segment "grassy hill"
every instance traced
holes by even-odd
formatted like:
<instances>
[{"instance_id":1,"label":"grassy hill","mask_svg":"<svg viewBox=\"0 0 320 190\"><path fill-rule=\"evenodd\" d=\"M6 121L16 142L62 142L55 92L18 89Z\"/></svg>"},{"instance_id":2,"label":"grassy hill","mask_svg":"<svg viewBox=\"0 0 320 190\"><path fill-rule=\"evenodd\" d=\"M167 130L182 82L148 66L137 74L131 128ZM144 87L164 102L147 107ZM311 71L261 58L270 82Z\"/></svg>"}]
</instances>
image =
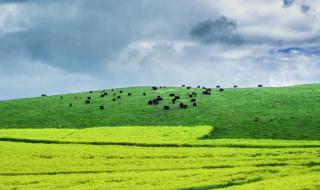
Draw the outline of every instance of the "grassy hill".
<instances>
[{"instance_id":1,"label":"grassy hill","mask_svg":"<svg viewBox=\"0 0 320 190\"><path fill-rule=\"evenodd\" d=\"M186 126L207 125L214 126L214 132L208 138L240 138L273 139L312 140L318 140L320 127L320 84L302 85L290 87L272 88L246 88L226 89L222 92L214 88L210 96L202 94L202 89L194 88L190 89L174 87L170 87L153 90L149 87L137 87L107 90L108 95L100 98L102 91L97 91L41 97L4 101L0 101L0 128L83 128L103 126ZM159 95L165 99L158 105L147 105L148 101ZM188 96L192 91L198 94L196 98L197 106L193 107ZM175 105L171 103L170 92L182 97ZM179 109L179 101L188 104L188 109ZM90 104L85 104L85 100L89 95L92 99ZM163 110L164 105L170 106L170 110ZM122 97L115 101L111 100L118 96ZM104 105L104 110L99 109L100 105ZM127 95L132 92L132 96Z\"/></svg>"},{"instance_id":2,"label":"grassy hill","mask_svg":"<svg viewBox=\"0 0 320 190\"><path fill-rule=\"evenodd\" d=\"M273 88L241 88L220 90L214 88L210 96L202 94L203 90L198 88L192 89L170 87L153 90L149 87L139 87L90 92L5 101L0 102L0 189L128 189L169 189L188 190L231 189L257 190L266 189L297 190L304 189L317 190L320 186L319 180L320 126L320 85L302 85L293 87ZM164 97L159 105L148 105L148 101L158 96ZM197 93L196 101L197 106L193 107L189 95L193 92ZM181 96L175 105L171 103L171 93ZM179 103L188 104L188 109L181 109ZM102 92L107 92L108 96L100 97ZM84 102L91 96L90 105ZM164 110L164 106L170 106L170 110ZM105 106L101 111L100 106Z\"/></svg>"}]
</instances>

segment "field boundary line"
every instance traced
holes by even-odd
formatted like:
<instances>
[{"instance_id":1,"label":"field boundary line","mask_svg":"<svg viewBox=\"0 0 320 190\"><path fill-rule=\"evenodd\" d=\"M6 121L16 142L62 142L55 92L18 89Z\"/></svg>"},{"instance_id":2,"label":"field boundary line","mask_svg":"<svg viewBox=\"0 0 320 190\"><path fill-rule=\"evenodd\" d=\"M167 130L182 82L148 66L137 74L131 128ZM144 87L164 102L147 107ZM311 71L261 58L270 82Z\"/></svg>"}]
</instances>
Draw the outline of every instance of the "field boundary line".
<instances>
[{"instance_id":1,"label":"field boundary line","mask_svg":"<svg viewBox=\"0 0 320 190\"><path fill-rule=\"evenodd\" d=\"M155 147L153 148L160 147L172 148L179 147L184 147L189 148L202 147L213 148L217 147L236 148L320 148L320 144L310 144L282 145L263 145L255 144L257 145L251 144L196 144L180 143L182 144L176 143L150 143L128 142L98 142L70 141L49 140L39 139L30 139L18 138L2 137L1 136L0 141L7 142L27 143L36 144L68 144L91 145L95 145L118 146L125 146L148 147Z\"/></svg>"}]
</instances>

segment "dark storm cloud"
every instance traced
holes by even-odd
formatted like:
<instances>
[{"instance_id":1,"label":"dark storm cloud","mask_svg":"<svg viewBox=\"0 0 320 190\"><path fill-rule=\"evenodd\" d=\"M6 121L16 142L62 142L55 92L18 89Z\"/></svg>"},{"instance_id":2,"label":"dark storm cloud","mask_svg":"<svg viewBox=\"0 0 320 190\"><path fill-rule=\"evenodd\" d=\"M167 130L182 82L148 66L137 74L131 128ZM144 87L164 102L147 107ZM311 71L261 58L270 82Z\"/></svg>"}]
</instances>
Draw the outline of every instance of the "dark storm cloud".
<instances>
[{"instance_id":1,"label":"dark storm cloud","mask_svg":"<svg viewBox=\"0 0 320 190\"><path fill-rule=\"evenodd\" d=\"M150 39L158 39L175 40L187 36L188 22L198 19L188 16L190 12L181 7L181 2L186 6L195 7L191 12L195 15L207 17L211 17L212 14L205 13L192 1L184 1L178 0L173 3L169 0L152 2L146 0L132 1L119 0L115 1L107 0L73 0L72 2L67 0L53 1L47 0L46 3L28 3L22 4L22 2L42 2L38 0L21 1L16 0L14 1L0 1L3 3L18 3L20 14L24 16L20 24L23 29L7 34L0 34L0 41L6 41L6 46L0 46L0 53L9 51L24 56L29 59L45 62L45 63L71 71L80 72L99 72L103 63L115 56L132 41ZM176 14L181 14L181 17L175 17ZM185 22L183 18L189 18Z\"/></svg>"},{"instance_id":2,"label":"dark storm cloud","mask_svg":"<svg viewBox=\"0 0 320 190\"><path fill-rule=\"evenodd\" d=\"M208 20L200 22L192 28L190 34L192 38L201 42L210 44L213 43L222 43L236 45L241 44L243 43L243 39L241 37L237 32L237 25L235 21L230 20L225 17L221 17L213 21L212 20Z\"/></svg>"},{"instance_id":3,"label":"dark storm cloud","mask_svg":"<svg viewBox=\"0 0 320 190\"><path fill-rule=\"evenodd\" d=\"M300 8L302 12L307 13L311 8L309 5L303 4L302 4Z\"/></svg>"},{"instance_id":4,"label":"dark storm cloud","mask_svg":"<svg viewBox=\"0 0 320 190\"><path fill-rule=\"evenodd\" d=\"M283 4L285 7L289 7L292 6L295 1L296 0L283 0Z\"/></svg>"}]
</instances>

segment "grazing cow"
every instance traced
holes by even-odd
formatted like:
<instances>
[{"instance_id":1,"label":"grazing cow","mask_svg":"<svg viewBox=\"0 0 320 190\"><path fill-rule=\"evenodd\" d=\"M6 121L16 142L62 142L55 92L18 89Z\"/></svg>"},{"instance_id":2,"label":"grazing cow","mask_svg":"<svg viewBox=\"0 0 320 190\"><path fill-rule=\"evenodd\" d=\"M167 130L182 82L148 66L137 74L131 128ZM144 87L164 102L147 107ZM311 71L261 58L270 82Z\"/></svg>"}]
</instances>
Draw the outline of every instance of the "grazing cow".
<instances>
[{"instance_id":1,"label":"grazing cow","mask_svg":"<svg viewBox=\"0 0 320 190\"><path fill-rule=\"evenodd\" d=\"M86 104L90 104L91 103L90 100L86 100L85 103Z\"/></svg>"},{"instance_id":2,"label":"grazing cow","mask_svg":"<svg viewBox=\"0 0 320 190\"><path fill-rule=\"evenodd\" d=\"M152 90L157 90L158 89L155 85L154 87L153 85Z\"/></svg>"},{"instance_id":3,"label":"grazing cow","mask_svg":"<svg viewBox=\"0 0 320 190\"><path fill-rule=\"evenodd\" d=\"M89 91L89 93L93 93L93 91Z\"/></svg>"},{"instance_id":4,"label":"grazing cow","mask_svg":"<svg viewBox=\"0 0 320 190\"><path fill-rule=\"evenodd\" d=\"M164 110L169 110L171 108L168 106L164 106L164 108L163 106Z\"/></svg>"},{"instance_id":5,"label":"grazing cow","mask_svg":"<svg viewBox=\"0 0 320 190\"><path fill-rule=\"evenodd\" d=\"M104 92L104 96L107 96L109 94L106 92Z\"/></svg>"},{"instance_id":6,"label":"grazing cow","mask_svg":"<svg viewBox=\"0 0 320 190\"><path fill-rule=\"evenodd\" d=\"M185 87L188 89L189 89L193 88L190 86Z\"/></svg>"},{"instance_id":7,"label":"grazing cow","mask_svg":"<svg viewBox=\"0 0 320 190\"><path fill-rule=\"evenodd\" d=\"M121 99L121 96L117 96L117 99Z\"/></svg>"},{"instance_id":8,"label":"grazing cow","mask_svg":"<svg viewBox=\"0 0 320 190\"><path fill-rule=\"evenodd\" d=\"M259 84L258 87L261 88L264 86L261 84Z\"/></svg>"},{"instance_id":9,"label":"grazing cow","mask_svg":"<svg viewBox=\"0 0 320 190\"><path fill-rule=\"evenodd\" d=\"M216 88L221 88L220 85L217 85Z\"/></svg>"},{"instance_id":10,"label":"grazing cow","mask_svg":"<svg viewBox=\"0 0 320 190\"><path fill-rule=\"evenodd\" d=\"M183 88L186 86L183 84L182 87Z\"/></svg>"},{"instance_id":11,"label":"grazing cow","mask_svg":"<svg viewBox=\"0 0 320 190\"><path fill-rule=\"evenodd\" d=\"M43 97L44 97L48 96L45 94L40 95Z\"/></svg>"},{"instance_id":12,"label":"grazing cow","mask_svg":"<svg viewBox=\"0 0 320 190\"><path fill-rule=\"evenodd\" d=\"M72 107L72 103L71 104L70 102L69 107Z\"/></svg>"},{"instance_id":13,"label":"grazing cow","mask_svg":"<svg viewBox=\"0 0 320 190\"><path fill-rule=\"evenodd\" d=\"M193 97L193 94L191 94L187 96L189 96L189 98L191 98Z\"/></svg>"},{"instance_id":14,"label":"grazing cow","mask_svg":"<svg viewBox=\"0 0 320 190\"><path fill-rule=\"evenodd\" d=\"M172 104L175 104L176 100L175 98L173 99L172 100Z\"/></svg>"},{"instance_id":15,"label":"grazing cow","mask_svg":"<svg viewBox=\"0 0 320 190\"><path fill-rule=\"evenodd\" d=\"M193 106L196 107L197 105L196 101L195 103L194 101Z\"/></svg>"},{"instance_id":16,"label":"grazing cow","mask_svg":"<svg viewBox=\"0 0 320 190\"><path fill-rule=\"evenodd\" d=\"M60 96L60 99L63 99L63 96Z\"/></svg>"},{"instance_id":17,"label":"grazing cow","mask_svg":"<svg viewBox=\"0 0 320 190\"><path fill-rule=\"evenodd\" d=\"M197 93L193 92L192 91L192 95L196 97L197 97Z\"/></svg>"},{"instance_id":18,"label":"grazing cow","mask_svg":"<svg viewBox=\"0 0 320 190\"><path fill-rule=\"evenodd\" d=\"M122 94L123 91L122 90L118 91Z\"/></svg>"},{"instance_id":19,"label":"grazing cow","mask_svg":"<svg viewBox=\"0 0 320 190\"><path fill-rule=\"evenodd\" d=\"M197 88L201 88L198 84Z\"/></svg>"},{"instance_id":20,"label":"grazing cow","mask_svg":"<svg viewBox=\"0 0 320 190\"><path fill-rule=\"evenodd\" d=\"M131 96L133 94L129 93L128 92L128 96Z\"/></svg>"},{"instance_id":21,"label":"grazing cow","mask_svg":"<svg viewBox=\"0 0 320 190\"><path fill-rule=\"evenodd\" d=\"M176 96L173 98L177 99L180 99L180 96Z\"/></svg>"},{"instance_id":22,"label":"grazing cow","mask_svg":"<svg viewBox=\"0 0 320 190\"><path fill-rule=\"evenodd\" d=\"M153 104L153 100L149 100L148 103L148 105L152 105Z\"/></svg>"},{"instance_id":23,"label":"grazing cow","mask_svg":"<svg viewBox=\"0 0 320 190\"><path fill-rule=\"evenodd\" d=\"M113 98L112 101L116 101L116 98Z\"/></svg>"},{"instance_id":24,"label":"grazing cow","mask_svg":"<svg viewBox=\"0 0 320 190\"><path fill-rule=\"evenodd\" d=\"M196 102L196 99L191 99L191 102Z\"/></svg>"},{"instance_id":25,"label":"grazing cow","mask_svg":"<svg viewBox=\"0 0 320 190\"><path fill-rule=\"evenodd\" d=\"M160 96L156 96L158 97L156 98L158 101L162 101L164 99Z\"/></svg>"},{"instance_id":26,"label":"grazing cow","mask_svg":"<svg viewBox=\"0 0 320 190\"><path fill-rule=\"evenodd\" d=\"M86 98L89 100L91 100L91 97L89 96Z\"/></svg>"},{"instance_id":27,"label":"grazing cow","mask_svg":"<svg viewBox=\"0 0 320 190\"><path fill-rule=\"evenodd\" d=\"M172 93L168 95L171 97L174 97L175 95L176 94Z\"/></svg>"},{"instance_id":28,"label":"grazing cow","mask_svg":"<svg viewBox=\"0 0 320 190\"><path fill-rule=\"evenodd\" d=\"M179 105L181 109L185 109L189 106L188 105L181 103Z\"/></svg>"},{"instance_id":29,"label":"grazing cow","mask_svg":"<svg viewBox=\"0 0 320 190\"><path fill-rule=\"evenodd\" d=\"M144 91L143 96L146 96L146 93Z\"/></svg>"},{"instance_id":30,"label":"grazing cow","mask_svg":"<svg viewBox=\"0 0 320 190\"><path fill-rule=\"evenodd\" d=\"M220 88L219 91L222 92L225 90L222 88Z\"/></svg>"},{"instance_id":31,"label":"grazing cow","mask_svg":"<svg viewBox=\"0 0 320 190\"><path fill-rule=\"evenodd\" d=\"M239 86L235 85L234 84L233 88L237 88Z\"/></svg>"},{"instance_id":32,"label":"grazing cow","mask_svg":"<svg viewBox=\"0 0 320 190\"><path fill-rule=\"evenodd\" d=\"M259 118L258 117L254 117L254 122L258 122L259 120Z\"/></svg>"},{"instance_id":33,"label":"grazing cow","mask_svg":"<svg viewBox=\"0 0 320 190\"><path fill-rule=\"evenodd\" d=\"M160 104L159 103L159 101L155 99L154 101L153 99L153 104L156 105Z\"/></svg>"},{"instance_id":34,"label":"grazing cow","mask_svg":"<svg viewBox=\"0 0 320 190\"><path fill-rule=\"evenodd\" d=\"M203 91L202 93L205 95L210 95L212 94L208 91Z\"/></svg>"},{"instance_id":35,"label":"grazing cow","mask_svg":"<svg viewBox=\"0 0 320 190\"><path fill-rule=\"evenodd\" d=\"M114 89L111 89L111 91L114 91Z\"/></svg>"},{"instance_id":36,"label":"grazing cow","mask_svg":"<svg viewBox=\"0 0 320 190\"><path fill-rule=\"evenodd\" d=\"M100 97L103 98L104 96L104 94L101 94Z\"/></svg>"},{"instance_id":37,"label":"grazing cow","mask_svg":"<svg viewBox=\"0 0 320 190\"><path fill-rule=\"evenodd\" d=\"M102 105L98 108L100 108L100 110L104 110L104 106Z\"/></svg>"}]
</instances>

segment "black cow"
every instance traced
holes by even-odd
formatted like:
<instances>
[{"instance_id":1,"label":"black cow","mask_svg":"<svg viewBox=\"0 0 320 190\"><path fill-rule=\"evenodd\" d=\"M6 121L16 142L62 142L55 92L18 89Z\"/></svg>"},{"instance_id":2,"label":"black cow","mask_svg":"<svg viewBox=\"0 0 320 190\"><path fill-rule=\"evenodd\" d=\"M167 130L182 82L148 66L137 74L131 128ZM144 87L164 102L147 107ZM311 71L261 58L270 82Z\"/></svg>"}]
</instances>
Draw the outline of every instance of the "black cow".
<instances>
[{"instance_id":1,"label":"black cow","mask_svg":"<svg viewBox=\"0 0 320 190\"><path fill-rule=\"evenodd\" d=\"M205 95L210 95L212 94L208 91L203 91L202 93Z\"/></svg>"},{"instance_id":2,"label":"black cow","mask_svg":"<svg viewBox=\"0 0 320 190\"><path fill-rule=\"evenodd\" d=\"M63 99L63 96L60 96L60 99Z\"/></svg>"},{"instance_id":3,"label":"black cow","mask_svg":"<svg viewBox=\"0 0 320 190\"><path fill-rule=\"evenodd\" d=\"M89 93L93 93L93 91L89 91Z\"/></svg>"},{"instance_id":4,"label":"black cow","mask_svg":"<svg viewBox=\"0 0 320 190\"><path fill-rule=\"evenodd\" d=\"M100 97L102 98L106 95L103 94L101 94Z\"/></svg>"},{"instance_id":5,"label":"black cow","mask_svg":"<svg viewBox=\"0 0 320 190\"><path fill-rule=\"evenodd\" d=\"M122 90L118 91L122 94L123 91Z\"/></svg>"},{"instance_id":6,"label":"black cow","mask_svg":"<svg viewBox=\"0 0 320 190\"><path fill-rule=\"evenodd\" d=\"M155 85L154 87L153 85L152 90L157 90L158 89Z\"/></svg>"},{"instance_id":7,"label":"black cow","mask_svg":"<svg viewBox=\"0 0 320 190\"><path fill-rule=\"evenodd\" d=\"M191 99L191 102L196 102L196 99Z\"/></svg>"},{"instance_id":8,"label":"black cow","mask_svg":"<svg viewBox=\"0 0 320 190\"><path fill-rule=\"evenodd\" d=\"M117 96L117 99L121 99L121 96Z\"/></svg>"},{"instance_id":9,"label":"black cow","mask_svg":"<svg viewBox=\"0 0 320 190\"><path fill-rule=\"evenodd\" d=\"M143 96L146 96L146 93L144 91Z\"/></svg>"},{"instance_id":10,"label":"black cow","mask_svg":"<svg viewBox=\"0 0 320 190\"><path fill-rule=\"evenodd\" d=\"M261 84L259 84L258 87L261 88L264 86Z\"/></svg>"},{"instance_id":11,"label":"black cow","mask_svg":"<svg viewBox=\"0 0 320 190\"><path fill-rule=\"evenodd\" d=\"M148 105L152 105L153 104L153 100L149 100L148 103Z\"/></svg>"},{"instance_id":12,"label":"black cow","mask_svg":"<svg viewBox=\"0 0 320 190\"><path fill-rule=\"evenodd\" d=\"M91 100L91 97L89 96L86 98L89 100Z\"/></svg>"},{"instance_id":13,"label":"black cow","mask_svg":"<svg viewBox=\"0 0 320 190\"><path fill-rule=\"evenodd\" d=\"M100 108L100 110L104 110L104 106L102 105L98 108Z\"/></svg>"},{"instance_id":14,"label":"black cow","mask_svg":"<svg viewBox=\"0 0 320 190\"><path fill-rule=\"evenodd\" d=\"M192 96L193 94L196 98L197 94L198 93L193 92L192 91Z\"/></svg>"},{"instance_id":15,"label":"black cow","mask_svg":"<svg viewBox=\"0 0 320 190\"><path fill-rule=\"evenodd\" d=\"M222 92L225 90L222 88L220 88L219 91Z\"/></svg>"},{"instance_id":16,"label":"black cow","mask_svg":"<svg viewBox=\"0 0 320 190\"><path fill-rule=\"evenodd\" d=\"M197 88L201 88L198 84Z\"/></svg>"},{"instance_id":17,"label":"black cow","mask_svg":"<svg viewBox=\"0 0 320 190\"><path fill-rule=\"evenodd\" d=\"M177 99L180 99L180 96L176 96L173 98Z\"/></svg>"},{"instance_id":18,"label":"black cow","mask_svg":"<svg viewBox=\"0 0 320 190\"><path fill-rule=\"evenodd\" d=\"M189 89L193 88L190 86L185 87L188 89Z\"/></svg>"},{"instance_id":19,"label":"black cow","mask_svg":"<svg viewBox=\"0 0 320 190\"><path fill-rule=\"evenodd\" d=\"M109 94L106 92L104 92L104 95L107 96Z\"/></svg>"},{"instance_id":20,"label":"black cow","mask_svg":"<svg viewBox=\"0 0 320 190\"><path fill-rule=\"evenodd\" d=\"M40 95L43 97L44 97L48 96L45 94Z\"/></svg>"},{"instance_id":21,"label":"black cow","mask_svg":"<svg viewBox=\"0 0 320 190\"><path fill-rule=\"evenodd\" d=\"M112 101L116 101L116 98L113 98Z\"/></svg>"},{"instance_id":22,"label":"black cow","mask_svg":"<svg viewBox=\"0 0 320 190\"><path fill-rule=\"evenodd\" d=\"M186 86L183 84L182 87L183 88Z\"/></svg>"},{"instance_id":23,"label":"black cow","mask_svg":"<svg viewBox=\"0 0 320 190\"><path fill-rule=\"evenodd\" d=\"M160 96L156 96L158 97L156 98L158 101L162 101L164 99Z\"/></svg>"},{"instance_id":24,"label":"black cow","mask_svg":"<svg viewBox=\"0 0 320 190\"><path fill-rule=\"evenodd\" d=\"M164 110L169 110L171 108L168 106L164 106L164 108L163 106Z\"/></svg>"},{"instance_id":25,"label":"black cow","mask_svg":"<svg viewBox=\"0 0 320 190\"><path fill-rule=\"evenodd\" d=\"M72 107L72 103L71 104L70 102L69 107Z\"/></svg>"},{"instance_id":26,"label":"black cow","mask_svg":"<svg viewBox=\"0 0 320 190\"><path fill-rule=\"evenodd\" d=\"M128 93L128 96L132 96L132 93Z\"/></svg>"},{"instance_id":27,"label":"black cow","mask_svg":"<svg viewBox=\"0 0 320 190\"><path fill-rule=\"evenodd\" d=\"M86 100L85 103L86 104L90 104L91 103L90 100Z\"/></svg>"},{"instance_id":28,"label":"black cow","mask_svg":"<svg viewBox=\"0 0 320 190\"><path fill-rule=\"evenodd\" d=\"M235 85L234 84L233 88L237 88L239 86Z\"/></svg>"},{"instance_id":29,"label":"black cow","mask_svg":"<svg viewBox=\"0 0 320 190\"><path fill-rule=\"evenodd\" d=\"M189 96L189 98L191 98L193 97L193 94L191 94L187 96Z\"/></svg>"},{"instance_id":30,"label":"black cow","mask_svg":"<svg viewBox=\"0 0 320 190\"><path fill-rule=\"evenodd\" d=\"M174 97L175 95L176 94L172 93L168 95L171 97Z\"/></svg>"},{"instance_id":31,"label":"black cow","mask_svg":"<svg viewBox=\"0 0 320 190\"><path fill-rule=\"evenodd\" d=\"M221 88L220 85L217 85L216 88Z\"/></svg>"},{"instance_id":32,"label":"black cow","mask_svg":"<svg viewBox=\"0 0 320 190\"><path fill-rule=\"evenodd\" d=\"M197 105L196 101L195 103L194 101L193 106L196 107Z\"/></svg>"},{"instance_id":33,"label":"black cow","mask_svg":"<svg viewBox=\"0 0 320 190\"><path fill-rule=\"evenodd\" d=\"M172 104L175 104L176 100L175 98L173 99L172 100Z\"/></svg>"}]
</instances>

